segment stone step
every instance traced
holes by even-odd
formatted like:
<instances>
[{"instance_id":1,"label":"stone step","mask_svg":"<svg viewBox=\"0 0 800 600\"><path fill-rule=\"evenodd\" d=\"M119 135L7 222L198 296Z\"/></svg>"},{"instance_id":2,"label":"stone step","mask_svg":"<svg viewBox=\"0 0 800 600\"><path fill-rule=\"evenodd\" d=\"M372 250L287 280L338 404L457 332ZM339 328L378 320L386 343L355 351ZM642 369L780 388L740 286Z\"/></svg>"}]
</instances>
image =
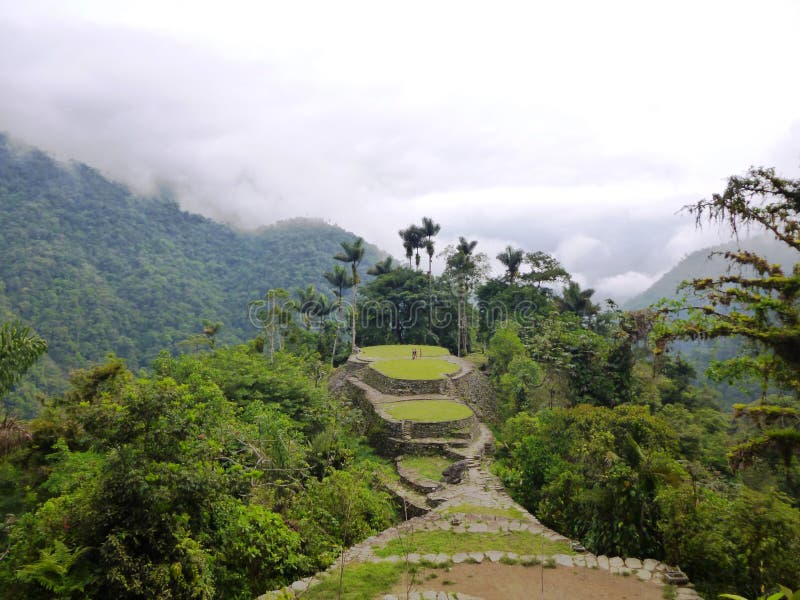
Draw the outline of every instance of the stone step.
<instances>
[{"instance_id":1,"label":"stone step","mask_svg":"<svg viewBox=\"0 0 800 600\"><path fill-rule=\"evenodd\" d=\"M428 505L426 496L400 482L388 481L383 481L383 484L386 488L394 497L399 509L398 514L402 517L407 518L411 518L424 515L431 511L431 507Z\"/></svg>"}]
</instances>

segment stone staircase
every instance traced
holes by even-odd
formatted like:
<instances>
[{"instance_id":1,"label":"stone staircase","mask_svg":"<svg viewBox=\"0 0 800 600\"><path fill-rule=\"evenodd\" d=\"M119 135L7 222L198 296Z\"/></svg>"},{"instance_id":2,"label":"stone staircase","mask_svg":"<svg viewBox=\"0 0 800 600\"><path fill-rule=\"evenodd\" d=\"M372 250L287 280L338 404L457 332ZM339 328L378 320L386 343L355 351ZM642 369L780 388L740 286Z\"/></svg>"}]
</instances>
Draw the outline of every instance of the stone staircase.
<instances>
[{"instance_id":1,"label":"stone staircase","mask_svg":"<svg viewBox=\"0 0 800 600\"><path fill-rule=\"evenodd\" d=\"M460 400L458 388L450 377L441 387L442 394L414 393L415 389L404 384L407 394L387 394L364 381L365 367L360 365L350 365L336 383L355 405L360 407L372 422L386 427L377 449L384 454L394 457L397 465L398 480L383 480L384 486L395 498L405 521L346 550L341 558L346 565L368 562L407 563L423 565L447 565L493 563L530 565L547 563L556 568L583 568L598 569L613 575L633 576L645 585L665 585L670 567L652 559L597 556L576 550L583 547L545 526L508 496L499 480L487 467L494 450L494 439L490 429L475 418L469 428L442 430L447 433L438 437L417 437L413 422L388 419L382 407L402 400L433 399ZM378 556L375 551L393 540L416 532L437 530L450 532L454 535L469 534L491 535L506 532L525 532L571 546L574 552L567 554L519 556L513 552L503 551L489 540L486 547L450 554L411 554L404 556ZM402 455L423 454L444 456L461 463L463 474L458 483L441 483L422 478L402 467ZM285 588L261 596L258 600L274 600L301 597L322 578L332 576L341 566L337 560L327 571L298 581ZM414 599L425 600L488 600L458 592L423 590L416 588L410 594L394 595L388 590L378 598L384 600ZM674 590L677 600L698 600L699 596L689 584Z\"/></svg>"}]
</instances>

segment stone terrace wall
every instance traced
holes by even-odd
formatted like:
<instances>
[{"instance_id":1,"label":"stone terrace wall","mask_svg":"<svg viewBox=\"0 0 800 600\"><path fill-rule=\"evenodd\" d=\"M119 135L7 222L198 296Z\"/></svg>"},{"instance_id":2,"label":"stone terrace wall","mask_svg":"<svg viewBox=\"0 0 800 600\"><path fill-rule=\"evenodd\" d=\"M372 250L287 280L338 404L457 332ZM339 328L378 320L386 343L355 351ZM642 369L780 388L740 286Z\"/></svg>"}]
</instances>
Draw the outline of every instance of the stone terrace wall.
<instances>
[{"instance_id":1,"label":"stone terrace wall","mask_svg":"<svg viewBox=\"0 0 800 600\"><path fill-rule=\"evenodd\" d=\"M449 421L437 422L409 421L410 429L411 438L445 438L454 437L456 433L462 430L471 430L476 424L476 420L474 415L463 419Z\"/></svg>"},{"instance_id":2,"label":"stone terrace wall","mask_svg":"<svg viewBox=\"0 0 800 600\"><path fill-rule=\"evenodd\" d=\"M459 395L476 414L481 420L495 422L497 417L497 402L496 397L488 378L476 369L472 368L466 372L450 377Z\"/></svg>"},{"instance_id":3,"label":"stone terrace wall","mask_svg":"<svg viewBox=\"0 0 800 600\"><path fill-rule=\"evenodd\" d=\"M390 378L380 373L372 367L361 371L362 380L370 386L383 393L393 395L409 395L442 394L446 393L447 383L447 379L431 380L409 380Z\"/></svg>"}]
</instances>

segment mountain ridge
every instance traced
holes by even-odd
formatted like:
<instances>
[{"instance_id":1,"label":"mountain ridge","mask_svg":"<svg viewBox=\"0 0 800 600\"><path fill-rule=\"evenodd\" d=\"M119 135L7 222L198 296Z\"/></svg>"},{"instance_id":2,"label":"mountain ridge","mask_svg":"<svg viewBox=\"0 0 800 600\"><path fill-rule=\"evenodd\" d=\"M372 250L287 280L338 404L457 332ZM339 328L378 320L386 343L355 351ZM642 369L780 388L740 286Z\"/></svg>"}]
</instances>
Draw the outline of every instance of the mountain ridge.
<instances>
[{"instance_id":1,"label":"mountain ridge","mask_svg":"<svg viewBox=\"0 0 800 600\"><path fill-rule=\"evenodd\" d=\"M718 277L729 272L732 264L724 258L723 254L728 251L748 250L766 258L773 264L782 264L784 268L800 261L800 253L789 247L768 234L761 234L741 240L737 240L704 248L688 254L644 291L622 303L623 308L629 310L642 309L665 297L672 299L681 297L678 288L682 282L697 278Z\"/></svg>"},{"instance_id":2,"label":"mountain ridge","mask_svg":"<svg viewBox=\"0 0 800 600\"><path fill-rule=\"evenodd\" d=\"M356 234L320 220L301 217L279 221L256 231L244 231L183 210L167 192L157 197L139 197L126 186L109 180L92 167L76 162L65 165L36 149L20 149L0 132L0 284L0 320L20 319L29 324L50 343L49 357L34 375L39 384L25 389L29 399L37 389L53 390L69 370L102 359L110 351L125 359L134 370L148 364L162 348L177 350L179 342L202 331L203 320L224 322L218 339L231 344L255 337L257 330L247 321L248 303L262 297L267 289L304 287L310 283L327 290L322 272L331 268L342 241L354 241ZM373 244L367 244L363 270L387 255Z\"/></svg>"}]
</instances>

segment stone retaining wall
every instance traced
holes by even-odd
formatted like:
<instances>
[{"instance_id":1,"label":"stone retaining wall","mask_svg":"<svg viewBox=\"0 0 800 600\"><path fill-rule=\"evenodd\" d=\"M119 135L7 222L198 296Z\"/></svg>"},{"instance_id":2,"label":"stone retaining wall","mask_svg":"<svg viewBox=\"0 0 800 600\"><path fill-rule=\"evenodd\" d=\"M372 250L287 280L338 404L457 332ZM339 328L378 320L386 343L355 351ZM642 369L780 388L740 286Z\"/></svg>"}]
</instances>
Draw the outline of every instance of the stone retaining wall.
<instances>
[{"instance_id":1,"label":"stone retaining wall","mask_svg":"<svg viewBox=\"0 0 800 600\"><path fill-rule=\"evenodd\" d=\"M450 421L435 422L413 421L408 421L409 427L408 429L412 438L446 438L453 437L470 438L472 430L476 424L476 419L474 415L470 415L472 416L462 419ZM467 430L467 435L460 434L463 430Z\"/></svg>"},{"instance_id":2,"label":"stone retaining wall","mask_svg":"<svg viewBox=\"0 0 800 600\"><path fill-rule=\"evenodd\" d=\"M491 385L487 377L474 367L450 378L459 395L476 414L480 420L495 422L497 418L497 400Z\"/></svg>"},{"instance_id":3,"label":"stone retaining wall","mask_svg":"<svg viewBox=\"0 0 800 600\"><path fill-rule=\"evenodd\" d=\"M401 396L406 395L421 395L432 394L437 395L446 393L447 385L447 379L425 380L413 380L397 379L386 376L371 367L360 372L361 379L369 385L382 393Z\"/></svg>"}]
</instances>

